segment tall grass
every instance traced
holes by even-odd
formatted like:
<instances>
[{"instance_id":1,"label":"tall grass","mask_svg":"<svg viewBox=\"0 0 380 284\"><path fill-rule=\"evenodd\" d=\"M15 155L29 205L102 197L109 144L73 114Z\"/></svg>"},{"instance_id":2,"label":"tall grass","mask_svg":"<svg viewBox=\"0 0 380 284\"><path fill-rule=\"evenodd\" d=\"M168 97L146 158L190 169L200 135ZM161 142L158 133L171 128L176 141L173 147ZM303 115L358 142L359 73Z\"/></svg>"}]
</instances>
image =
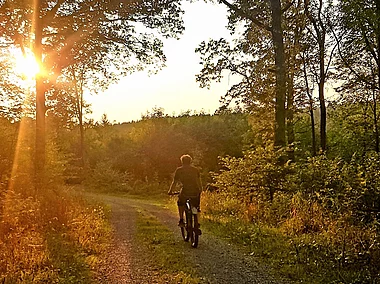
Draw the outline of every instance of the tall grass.
<instances>
[{"instance_id":1,"label":"tall grass","mask_svg":"<svg viewBox=\"0 0 380 284\"><path fill-rule=\"evenodd\" d=\"M298 281L309 283L380 283L380 256L379 235L374 227L357 226L350 222L343 216L339 219L333 219L329 217L329 213L316 202L310 202L297 193L291 198L286 198L282 193L278 193L272 204L261 205L259 201L245 202L233 197L224 192L204 192L202 196L202 206L204 225L215 234L229 239L244 246L251 255L260 257L271 263L281 274Z\"/></svg>"},{"instance_id":2,"label":"tall grass","mask_svg":"<svg viewBox=\"0 0 380 284\"><path fill-rule=\"evenodd\" d=\"M3 193L4 197L2 204L2 213L0 221L0 283L28 283L33 282L56 283L91 283L91 269L95 267L98 261L98 256L104 251L110 233L102 207L90 206L80 198L73 196L61 188L50 189L46 188L37 195L33 196L8 190Z\"/></svg>"}]
</instances>

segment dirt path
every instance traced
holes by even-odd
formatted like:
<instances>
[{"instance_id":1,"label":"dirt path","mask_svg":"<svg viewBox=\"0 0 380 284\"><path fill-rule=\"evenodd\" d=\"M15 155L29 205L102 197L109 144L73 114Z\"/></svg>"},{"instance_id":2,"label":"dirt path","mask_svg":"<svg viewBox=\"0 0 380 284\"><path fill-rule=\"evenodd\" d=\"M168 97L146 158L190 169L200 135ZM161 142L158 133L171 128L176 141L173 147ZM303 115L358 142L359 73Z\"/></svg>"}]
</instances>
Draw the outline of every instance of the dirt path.
<instances>
[{"instance_id":1,"label":"dirt path","mask_svg":"<svg viewBox=\"0 0 380 284\"><path fill-rule=\"evenodd\" d=\"M153 205L141 200L135 200L105 195L92 195L92 197L109 205L111 209L112 215L111 221L115 231L115 238L106 259L97 276L98 283L176 283L167 277L163 277L150 262L149 253L146 249L134 245L132 241L136 228L136 219L138 210L144 210L157 217L160 222L172 231L176 242L182 242L177 225L178 217L167 209ZM223 284L229 284L258 283L262 284L271 283L290 283L283 280L275 279L273 275L270 275L269 270L265 265L259 263L257 259L251 256L243 254L235 247L229 244L224 241L214 237L204 231L198 249L192 249L189 245L185 253L188 254L196 265L198 274L201 275L202 283Z\"/></svg>"}]
</instances>

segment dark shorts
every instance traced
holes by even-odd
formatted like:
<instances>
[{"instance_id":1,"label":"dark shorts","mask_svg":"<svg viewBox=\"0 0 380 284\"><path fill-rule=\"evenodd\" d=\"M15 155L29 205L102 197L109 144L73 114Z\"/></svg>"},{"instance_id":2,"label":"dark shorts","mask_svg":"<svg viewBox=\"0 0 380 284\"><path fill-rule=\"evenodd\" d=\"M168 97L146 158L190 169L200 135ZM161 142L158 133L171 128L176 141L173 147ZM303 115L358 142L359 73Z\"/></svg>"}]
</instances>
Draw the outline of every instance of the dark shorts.
<instances>
[{"instance_id":1,"label":"dark shorts","mask_svg":"<svg viewBox=\"0 0 380 284\"><path fill-rule=\"evenodd\" d=\"M178 206L185 206L186 201L189 197L181 194L178 196L178 200L177 202ZM196 196L198 197L190 197L191 202L192 206L198 208L200 207L200 195Z\"/></svg>"}]
</instances>

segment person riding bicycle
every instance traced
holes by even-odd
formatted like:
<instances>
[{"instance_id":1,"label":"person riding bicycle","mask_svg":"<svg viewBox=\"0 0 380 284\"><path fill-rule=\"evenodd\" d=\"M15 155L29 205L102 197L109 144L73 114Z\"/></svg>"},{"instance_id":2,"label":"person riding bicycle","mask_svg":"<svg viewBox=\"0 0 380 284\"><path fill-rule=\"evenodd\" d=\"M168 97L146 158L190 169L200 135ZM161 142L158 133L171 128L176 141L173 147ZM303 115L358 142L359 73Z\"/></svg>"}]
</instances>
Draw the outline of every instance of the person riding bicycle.
<instances>
[{"instance_id":1,"label":"person riding bicycle","mask_svg":"<svg viewBox=\"0 0 380 284\"><path fill-rule=\"evenodd\" d=\"M180 158L182 165L176 169L173 180L170 187L168 194L172 194L175 187L177 183L180 183L182 186L181 190L179 194L177 203L179 212L179 221L178 226L183 227L185 226L184 219L185 203L187 198L191 197L192 205L199 209L200 205L200 198L202 187L199 170L195 167L191 165L192 160L191 156L186 154L181 156Z\"/></svg>"}]
</instances>

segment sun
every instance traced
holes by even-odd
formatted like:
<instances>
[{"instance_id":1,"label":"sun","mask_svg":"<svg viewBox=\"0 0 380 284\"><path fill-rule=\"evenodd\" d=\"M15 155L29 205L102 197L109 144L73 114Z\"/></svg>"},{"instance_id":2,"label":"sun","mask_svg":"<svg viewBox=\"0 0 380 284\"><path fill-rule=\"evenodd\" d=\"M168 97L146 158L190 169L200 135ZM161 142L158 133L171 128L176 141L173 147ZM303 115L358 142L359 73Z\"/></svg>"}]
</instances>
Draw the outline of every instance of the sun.
<instances>
[{"instance_id":1,"label":"sun","mask_svg":"<svg viewBox=\"0 0 380 284\"><path fill-rule=\"evenodd\" d=\"M27 51L23 52L19 51L21 52L17 52L14 54L15 60L15 70L17 74L21 75L27 79L34 79L36 76L40 71L40 67L31 51Z\"/></svg>"}]
</instances>

